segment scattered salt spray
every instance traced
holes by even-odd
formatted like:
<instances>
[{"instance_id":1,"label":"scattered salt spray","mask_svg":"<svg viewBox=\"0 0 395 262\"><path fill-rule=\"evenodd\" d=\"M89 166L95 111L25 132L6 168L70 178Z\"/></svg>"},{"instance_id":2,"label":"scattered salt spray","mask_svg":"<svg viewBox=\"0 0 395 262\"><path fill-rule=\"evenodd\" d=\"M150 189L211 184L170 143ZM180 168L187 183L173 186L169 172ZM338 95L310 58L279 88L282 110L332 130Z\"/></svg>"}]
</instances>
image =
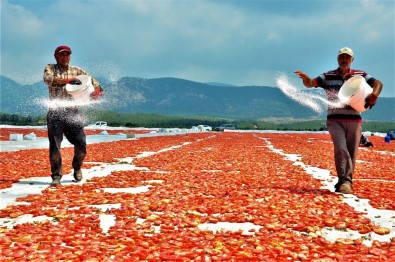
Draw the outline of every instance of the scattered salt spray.
<instances>
[{"instance_id":1,"label":"scattered salt spray","mask_svg":"<svg viewBox=\"0 0 395 262\"><path fill-rule=\"evenodd\" d=\"M46 99L41 98L39 99L35 99L37 100L33 101L41 107L44 107L48 109L58 109L77 106L83 110L82 112L85 112L87 108L88 110L93 117L94 117L95 109L95 105L101 103L103 103L103 99L97 100L88 101L70 100L51 99L45 98ZM90 122L89 117L84 113L78 116L80 117L77 120L74 115L72 118L69 118L70 121L74 121L87 123Z\"/></svg>"},{"instance_id":2,"label":"scattered salt spray","mask_svg":"<svg viewBox=\"0 0 395 262\"><path fill-rule=\"evenodd\" d=\"M324 105L327 105L333 108L341 107L344 105L342 102L338 102L334 103L329 101L324 97L319 94L313 94L303 91L292 85L285 74L280 74L276 79L276 83L278 88L287 96L298 103L307 107L313 110L318 113L324 112L322 111L325 110Z\"/></svg>"},{"instance_id":3,"label":"scattered salt spray","mask_svg":"<svg viewBox=\"0 0 395 262\"><path fill-rule=\"evenodd\" d=\"M92 106L98 103L102 103L100 102L102 101L98 100L83 101L77 100L69 100L51 99L40 99L36 100L37 105L38 104L46 107L52 109L68 107L72 107L76 106L80 107L81 106Z\"/></svg>"}]
</instances>

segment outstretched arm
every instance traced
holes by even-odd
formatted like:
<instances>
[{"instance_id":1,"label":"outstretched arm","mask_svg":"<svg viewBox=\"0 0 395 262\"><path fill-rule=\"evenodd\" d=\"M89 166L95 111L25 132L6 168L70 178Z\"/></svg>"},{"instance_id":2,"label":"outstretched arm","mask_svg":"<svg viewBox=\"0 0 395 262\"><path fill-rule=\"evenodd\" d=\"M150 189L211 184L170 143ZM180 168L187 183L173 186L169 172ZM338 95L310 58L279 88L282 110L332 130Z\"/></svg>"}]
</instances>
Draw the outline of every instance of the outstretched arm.
<instances>
[{"instance_id":1,"label":"outstretched arm","mask_svg":"<svg viewBox=\"0 0 395 262\"><path fill-rule=\"evenodd\" d=\"M302 71L298 70L297 69L294 73L298 75L303 81L303 84L308 88L314 87L318 86L318 83L316 78L310 78L307 74Z\"/></svg>"}]
</instances>

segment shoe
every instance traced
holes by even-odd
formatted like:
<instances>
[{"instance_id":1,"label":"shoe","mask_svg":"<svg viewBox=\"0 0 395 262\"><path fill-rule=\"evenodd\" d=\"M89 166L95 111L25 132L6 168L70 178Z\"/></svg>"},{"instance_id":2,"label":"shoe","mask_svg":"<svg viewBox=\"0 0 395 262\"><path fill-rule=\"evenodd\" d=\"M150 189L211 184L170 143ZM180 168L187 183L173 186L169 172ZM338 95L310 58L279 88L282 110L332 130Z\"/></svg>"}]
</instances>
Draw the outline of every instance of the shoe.
<instances>
[{"instance_id":1,"label":"shoe","mask_svg":"<svg viewBox=\"0 0 395 262\"><path fill-rule=\"evenodd\" d=\"M49 185L53 186L57 186L61 184L60 183L62 176L52 176L52 183Z\"/></svg>"},{"instance_id":2,"label":"shoe","mask_svg":"<svg viewBox=\"0 0 395 262\"><path fill-rule=\"evenodd\" d=\"M74 178L76 182L78 182L82 180L82 171L80 170L76 171L75 171L73 175Z\"/></svg>"},{"instance_id":3,"label":"shoe","mask_svg":"<svg viewBox=\"0 0 395 262\"><path fill-rule=\"evenodd\" d=\"M335 192L339 192L339 188L340 186L338 182L334 187L335 188Z\"/></svg>"},{"instance_id":4,"label":"shoe","mask_svg":"<svg viewBox=\"0 0 395 262\"><path fill-rule=\"evenodd\" d=\"M338 192L342 193L343 194L348 194L352 193L352 188L351 184L346 182L347 183L343 183L342 186L341 184L338 190Z\"/></svg>"}]
</instances>

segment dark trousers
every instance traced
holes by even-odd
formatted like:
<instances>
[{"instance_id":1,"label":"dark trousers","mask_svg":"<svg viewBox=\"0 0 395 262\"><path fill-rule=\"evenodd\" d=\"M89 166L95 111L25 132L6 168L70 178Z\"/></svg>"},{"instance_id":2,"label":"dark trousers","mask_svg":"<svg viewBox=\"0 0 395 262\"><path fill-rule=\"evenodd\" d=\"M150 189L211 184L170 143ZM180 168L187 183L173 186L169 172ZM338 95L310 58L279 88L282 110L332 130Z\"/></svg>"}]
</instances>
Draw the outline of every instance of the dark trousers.
<instances>
[{"instance_id":1,"label":"dark trousers","mask_svg":"<svg viewBox=\"0 0 395 262\"><path fill-rule=\"evenodd\" d=\"M70 143L74 145L74 155L72 163L73 169L79 171L87 152L86 147L86 137L84 131L84 122L81 115L79 114L78 109L72 108L61 108L59 109L49 109L47 116L47 124L49 144L49 154L52 177L57 177L62 176L62 168L61 145L64 135Z\"/></svg>"},{"instance_id":2,"label":"dark trousers","mask_svg":"<svg viewBox=\"0 0 395 262\"><path fill-rule=\"evenodd\" d=\"M342 183L347 182L352 183L352 179L355 167L356 160L362 129L362 123L356 122L327 121L327 125L334 147L334 155L335 163L338 179L339 181L335 187L338 188Z\"/></svg>"}]
</instances>

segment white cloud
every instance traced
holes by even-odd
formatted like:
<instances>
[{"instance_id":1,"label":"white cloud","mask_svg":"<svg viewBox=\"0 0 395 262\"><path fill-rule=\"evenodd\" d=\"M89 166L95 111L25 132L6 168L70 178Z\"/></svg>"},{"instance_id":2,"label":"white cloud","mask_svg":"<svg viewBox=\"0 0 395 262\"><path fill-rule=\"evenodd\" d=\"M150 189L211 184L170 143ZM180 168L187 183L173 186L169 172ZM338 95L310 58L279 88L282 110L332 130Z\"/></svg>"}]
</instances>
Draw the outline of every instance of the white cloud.
<instances>
[{"instance_id":1,"label":"white cloud","mask_svg":"<svg viewBox=\"0 0 395 262\"><path fill-rule=\"evenodd\" d=\"M351 46L358 55L358 68L366 70L390 86L394 86L393 74L388 73L394 70L393 52L394 48L394 1L354 1L347 5L342 1L283 1L212 1L208 0L196 1L156 0L146 1L135 0L103 1L79 0L38 1L33 5L27 5L27 1L15 0L7 2L3 0L2 27L2 53L7 52L6 56L2 56L2 74L13 77L31 71L21 68L29 66L40 73L45 64L53 61L53 49L59 44L69 44L73 50L72 63L83 67L91 72L123 76L154 77L166 76L183 78L198 81L223 82L246 85L260 83L264 75L266 84L275 83L275 76L270 77L270 72L283 71L289 74L299 67L313 76L336 67L336 50L343 46ZM4 31L4 25L18 25ZM20 54L29 46L32 52ZM9 33L20 28L16 36ZM29 40L21 41L21 36L28 36ZM20 1L23 5L16 6L13 1ZM115 69L110 71L111 64Z\"/></svg>"},{"instance_id":2,"label":"white cloud","mask_svg":"<svg viewBox=\"0 0 395 262\"><path fill-rule=\"evenodd\" d=\"M43 24L35 15L19 5L12 5L6 1L2 1L2 8L1 12L2 18L1 20L2 24L2 35L9 36L17 37L17 38L25 36L34 35L38 33L40 29L42 29Z\"/></svg>"}]
</instances>

